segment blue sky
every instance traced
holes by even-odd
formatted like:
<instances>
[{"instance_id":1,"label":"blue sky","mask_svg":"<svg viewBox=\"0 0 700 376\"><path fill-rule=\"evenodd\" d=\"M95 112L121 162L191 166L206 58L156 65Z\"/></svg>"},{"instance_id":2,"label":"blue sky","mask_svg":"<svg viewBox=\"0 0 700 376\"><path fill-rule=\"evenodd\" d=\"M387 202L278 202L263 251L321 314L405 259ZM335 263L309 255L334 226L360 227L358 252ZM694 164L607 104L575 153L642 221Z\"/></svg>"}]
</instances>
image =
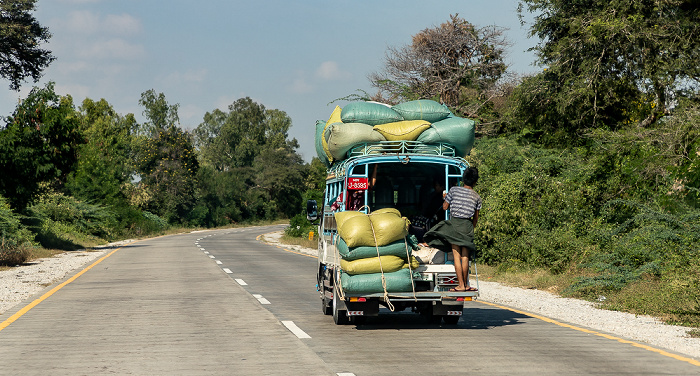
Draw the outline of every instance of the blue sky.
<instances>
[{"instance_id":1,"label":"blue sky","mask_svg":"<svg viewBox=\"0 0 700 376\"><path fill-rule=\"evenodd\" d=\"M455 13L477 26L497 25L508 29L507 36L512 44L507 59L513 73L534 73L534 55L526 50L536 44L537 40L527 38L527 28L521 26L517 16L517 0L380 0L376 1L306 0L301 1L251 0L38 0L35 16L53 35L47 46L57 58L46 71L38 86L53 80L60 95L71 94L77 106L86 97L96 100L104 98L121 114L133 113L142 121L142 109L138 104L141 93L150 89L164 93L170 104L179 104L181 127L191 129L200 124L205 113L218 108L224 110L237 99L248 96L270 109L276 108L286 112L294 122L289 134L301 143L299 151L308 162L314 155L313 132L316 119L327 119L335 105L328 102L362 90L374 92L366 76L382 69L387 47L399 47L409 44L412 36L424 29L434 27L448 20ZM11 114L19 98L24 98L35 83L25 83L19 93L9 90L9 82L2 80L0 84L0 117Z\"/></svg>"}]
</instances>

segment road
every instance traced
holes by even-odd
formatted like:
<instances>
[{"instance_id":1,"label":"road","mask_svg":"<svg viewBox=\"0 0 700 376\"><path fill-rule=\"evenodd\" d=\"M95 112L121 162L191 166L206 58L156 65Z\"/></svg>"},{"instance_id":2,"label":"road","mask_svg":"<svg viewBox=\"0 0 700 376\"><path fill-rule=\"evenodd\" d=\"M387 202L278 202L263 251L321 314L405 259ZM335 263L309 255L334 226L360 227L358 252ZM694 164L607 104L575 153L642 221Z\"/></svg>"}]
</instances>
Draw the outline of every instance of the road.
<instances>
[{"instance_id":1,"label":"road","mask_svg":"<svg viewBox=\"0 0 700 376\"><path fill-rule=\"evenodd\" d=\"M0 375L91 375L102 374L165 375L454 375L700 375L699 365L634 345L554 324L524 314L478 302L469 302L457 326L426 323L415 313L387 311L361 325L335 326L330 316L323 316L315 286L316 258L255 240L261 234L279 230L279 225L173 235L138 242L116 250L61 285L52 286L20 306L0 316Z\"/></svg>"}]
</instances>

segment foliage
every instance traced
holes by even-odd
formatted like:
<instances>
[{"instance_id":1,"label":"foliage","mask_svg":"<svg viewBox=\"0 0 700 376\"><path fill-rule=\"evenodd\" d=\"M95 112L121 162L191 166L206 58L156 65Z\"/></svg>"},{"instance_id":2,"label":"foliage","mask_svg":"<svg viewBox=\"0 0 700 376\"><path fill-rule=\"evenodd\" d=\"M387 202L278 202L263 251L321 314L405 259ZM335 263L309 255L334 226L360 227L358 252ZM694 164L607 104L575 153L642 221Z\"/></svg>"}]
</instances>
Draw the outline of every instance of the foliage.
<instances>
[{"instance_id":1,"label":"foliage","mask_svg":"<svg viewBox=\"0 0 700 376\"><path fill-rule=\"evenodd\" d=\"M102 206L86 203L60 193L49 193L42 196L38 202L28 208L29 220L28 218L29 227L37 234L36 239L44 248L56 248L66 250L74 250L112 238L112 229L115 225L115 218L113 213Z\"/></svg>"},{"instance_id":2,"label":"foliage","mask_svg":"<svg viewBox=\"0 0 700 376\"><path fill-rule=\"evenodd\" d=\"M137 166L142 180L138 183L150 192L150 199L142 205L142 209L152 212L164 218L170 223L186 223L189 219L189 214L195 206L196 175L199 165L190 135L178 127L171 125L145 141L138 153Z\"/></svg>"},{"instance_id":3,"label":"foliage","mask_svg":"<svg viewBox=\"0 0 700 376\"><path fill-rule=\"evenodd\" d=\"M22 217L14 213L4 197L0 196L0 265L16 265L24 263L28 260L30 253L30 248L34 246L33 239L33 234L21 224Z\"/></svg>"},{"instance_id":4,"label":"foliage","mask_svg":"<svg viewBox=\"0 0 700 376\"><path fill-rule=\"evenodd\" d=\"M550 143L577 144L582 131L598 128L616 130L630 123L647 127L669 112L674 101L681 97L696 96L699 82L698 61L700 27L696 21L700 15L700 9L689 1L677 0L652 1L624 0L614 2L595 0L576 3L560 0L521 0L521 11L536 13L529 33L542 39L535 49L540 63L548 68L543 72L525 80L517 90L512 111L513 119L550 137Z\"/></svg>"},{"instance_id":5,"label":"foliage","mask_svg":"<svg viewBox=\"0 0 700 376\"><path fill-rule=\"evenodd\" d=\"M138 104L144 107L143 115L146 117L147 121L137 128L137 134L148 136L153 136L162 130L174 125L179 124L179 117L178 112L179 104L171 105L168 103L163 93L156 93L154 88L142 93Z\"/></svg>"},{"instance_id":6,"label":"foliage","mask_svg":"<svg viewBox=\"0 0 700 376\"><path fill-rule=\"evenodd\" d=\"M0 194L4 195L16 210L21 211L39 194L43 183L48 187L59 189L63 186L67 175L72 169L77 159L77 147L83 142L71 96L61 97L54 93L54 83L48 83L45 88L34 88L27 97L18 106L12 115L6 118L6 126L0 130L0 168L3 172L3 177L0 181Z\"/></svg>"},{"instance_id":7,"label":"foliage","mask_svg":"<svg viewBox=\"0 0 700 376\"><path fill-rule=\"evenodd\" d=\"M229 113L217 109L210 113L205 113L204 120L194 131L195 143L200 152L204 164L212 165L219 171L223 171L238 167L250 167L257 156L282 148L291 151L299 146L295 139L287 140L289 130L291 126L291 120L285 112L275 109L269 110L248 97L237 100L229 106Z\"/></svg>"},{"instance_id":8,"label":"foliage","mask_svg":"<svg viewBox=\"0 0 700 376\"><path fill-rule=\"evenodd\" d=\"M238 100L229 106L229 113L218 110L206 114L203 122L194 130L195 142L200 152L200 160L206 169L203 173L206 177L200 177L200 194L207 212L205 216L207 223L218 224L249 220L258 218L273 219L280 217L291 217L301 209L301 193L305 188L308 171L296 149L299 145L295 139L287 140L292 121L285 112L274 109L270 110L246 97Z\"/></svg>"},{"instance_id":9,"label":"foliage","mask_svg":"<svg viewBox=\"0 0 700 376\"><path fill-rule=\"evenodd\" d=\"M316 226L309 221L307 219L305 214L298 214L291 218L289 226L285 228L284 233L289 236L294 237L308 237L309 232L316 232Z\"/></svg>"},{"instance_id":10,"label":"foliage","mask_svg":"<svg viewBox=\"0 0 700 376\"><path fill-rule=\"evenodd\" d=\"M506 65L502 58L509 43L504 38L504 29L494 26L478 28L457 15L451 15L450 20L437 27L424 30L414 36L410 45L400 48L389 48L383 71L370 75L370 81L390 103L425 98L435 99L445 103L463 116L489 121L489 109L493 107L492 99L500 95L497 83L506 73Z\"/></svg>"},{"instance_id":11,"label":"foliage","mask_svg":"<svg viewBox=\"0 0 700 376\"><path fill-rule=\"evenodd\" d=\"M80 127L85 137L85 143L79 147L77 164L74 169L69 175L66 186L67 192L79 199L101 204L120 207L128 205L127 197L123 187L130 182L134 169L132 165L134 142L131 132L137 127L133 115L121 116L103 99L97 102L90 99L85 99L80 108Z\"/></svg>"},{"instance_id":12,"label":"foliage","mask_svg":"<svg viewBox=\"0 0 700 376\"><path fill-rule=\"evenodd\" d=\"M51 35L46 27L41 26L31 13L35 10L36 0L3 0L0 4L0 76L10 81L10 89L19 90L21 82L30 77L36 82L41 76L43 71L55 58L51 55L51 51L39 48L41 42L47 42Z\"/></svg>"}]
</instances>

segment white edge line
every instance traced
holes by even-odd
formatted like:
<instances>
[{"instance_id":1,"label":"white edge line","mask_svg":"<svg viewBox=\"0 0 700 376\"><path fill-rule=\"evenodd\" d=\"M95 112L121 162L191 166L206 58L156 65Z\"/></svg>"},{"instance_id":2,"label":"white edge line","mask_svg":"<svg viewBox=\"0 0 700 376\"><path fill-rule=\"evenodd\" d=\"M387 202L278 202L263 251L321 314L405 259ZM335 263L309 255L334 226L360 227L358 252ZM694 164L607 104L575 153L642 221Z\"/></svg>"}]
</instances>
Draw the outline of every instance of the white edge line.
<instances>
[{"instance_id":1,"label":"white edge line","mask_svg":"<svg viewBox=\"0 0 700 376\"><path fill-rule=\"evenodd\" d=\"M282 324L286 327L294 334L299 338L302 339L306 339L311 338L309 335L302 330L292 321L282 321Z\"/></svg>"}]
</instances>

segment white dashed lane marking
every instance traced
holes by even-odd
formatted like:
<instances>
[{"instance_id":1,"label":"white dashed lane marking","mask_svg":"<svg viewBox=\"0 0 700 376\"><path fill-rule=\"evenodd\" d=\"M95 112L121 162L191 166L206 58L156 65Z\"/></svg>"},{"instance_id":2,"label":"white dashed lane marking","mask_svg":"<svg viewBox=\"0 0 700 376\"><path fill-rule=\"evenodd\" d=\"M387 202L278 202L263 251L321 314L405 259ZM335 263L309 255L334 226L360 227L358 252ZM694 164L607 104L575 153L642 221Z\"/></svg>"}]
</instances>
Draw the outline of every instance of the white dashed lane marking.
<instances>
[{"instance_id":1,"label":"white dashed lane marking","mask_svg":"<svg viewBox=\"0 0 700 376\"><path fill-rule=\"evenodd\" d=\"M214 259L215 257L216 256L210 255L209 254L209 258Z\"/></svg>"},{"instance_id":2,"label":"white dashed lane marking","mask_svg":"<svg viewBox=\"0 0 700 376\"><path fill-rule=\"evenodd\" d=\"M264 305L271 304L270 302L261 295L257 294L252 294L260 303Z\"/></svg>"},{"instance_id":3,"label":"white dashed lane marking","mask_svg":"<svg viewBox=\"0 0 700 376\"><path fill-rule=\"evenodd\" d=\"M232 274L233 273L230 269L226 268L223 268L223 271L228 274Z\"/></svg>"},{"instance_id":4,"label":"white dashed lane marking","mask_svg":"<svg viewBox=\"0 0 700 376\"><path fill-rule=\"evenodd\" d=\"M235 279L235 280L238 284L242 286L246 286L248 285L244 280L240 279Z\"/></svg>"},{"instance_id":5,"label":"white dashed lane marking","mask_svg":"<svg viewBox=\"0 0 700 376\"><path fill-rule=\"evenodd\" d=\"M214 262L219 265L222 265L223 263L221 261L217 260Z\"/></svg>"},{"instance_id":6,"label":"white dashed lane marking","mask_svg":"<svg viewBox=\"0 0 700 376\"><path fill-rule=\"evenodd\" d=\"M309 335L302 330L292 321L282 321L283 325L284 325L294 334L299 338L302 339L312 338Z\"/></svg>"}]
</instances>

